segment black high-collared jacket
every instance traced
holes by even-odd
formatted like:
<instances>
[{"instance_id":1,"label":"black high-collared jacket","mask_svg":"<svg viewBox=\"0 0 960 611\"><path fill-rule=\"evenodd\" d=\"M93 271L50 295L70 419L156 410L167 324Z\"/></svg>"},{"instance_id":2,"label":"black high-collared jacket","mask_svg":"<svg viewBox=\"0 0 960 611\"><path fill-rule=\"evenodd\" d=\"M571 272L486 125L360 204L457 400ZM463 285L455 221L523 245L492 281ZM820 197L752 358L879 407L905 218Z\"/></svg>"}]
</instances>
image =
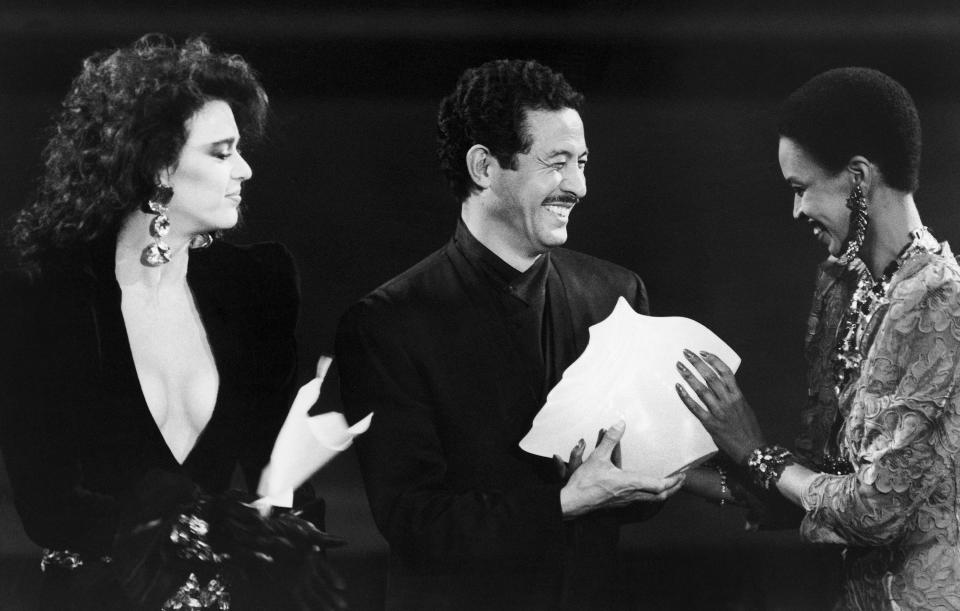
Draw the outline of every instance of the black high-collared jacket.
<instances>
[{"instance_id":1,"label":"black high-collared jacket","mask_svg":"<svg viewBox=\"0 0 960 611\"><path fill-rule=\"evenodd\" d=\"M540 349L527 347L498 304L497 289L457 243L466 238L462 224L452 242L409 270L370 293L346 312L338 329L337 343L342 395L349 420L357 420L373 410L372 426L355 442L373 515L391 548L387 609L510 609L605 608L609 601L608 578L616 575L616 549L622 516L605 511L565 522L558 497L562 484L551 461L524 453L518 446L544 399L543 366L530 360ZM610 263L563 248L549 252L549 309L556 341L570 343L561 371L586 348L589 326L606 318L622 295L640 312L648 312L645 289L638 275ZM648 505L640 512L648 516L653 508Z\"/></svg>"}]
</instances>

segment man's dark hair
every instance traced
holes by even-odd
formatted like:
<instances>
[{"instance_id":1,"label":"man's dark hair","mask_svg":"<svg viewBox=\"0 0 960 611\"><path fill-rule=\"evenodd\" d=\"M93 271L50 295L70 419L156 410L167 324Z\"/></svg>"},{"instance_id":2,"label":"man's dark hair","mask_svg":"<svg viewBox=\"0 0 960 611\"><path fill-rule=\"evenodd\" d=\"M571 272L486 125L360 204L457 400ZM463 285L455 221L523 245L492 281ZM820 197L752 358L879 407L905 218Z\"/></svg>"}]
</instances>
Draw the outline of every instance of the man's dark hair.
<instances>
[{"instance_id":1,"label":"man's dark hair","mask_svg":"<svg viewBox=\"0 0 960 611\"><path fill-rule=\"evenodd\" d=\"M502 167L515 168L517 154L528 152L532 144L526 121L526 112L533 110L557 111L568 108L580 111L584 100L583 95L575 90L562 75L533 60L495 60L467 70L461 75L453 92L441 101L438 117L438 154L441 167L457 200L462 202L474 191L475 186L467 170L465 158L467 152L474 144L481 144L489 149Z\"/></svg>"},{"instance_id":2,"label":"man's dark hair","mask_svg":"<svg viewBox=\"0 0 960 611\"><path fill-rule=\"evenodd\" d=\"M814 77L790 95L781 108L779 124L779 135L792 139L826 170L835 174L840 172L853 156L861 155L878 166L889 187L913 193L918 186L921 145L921 130L917 110L909 93L894 79L876 70L856 66L830 70Z\"/></svg>"}]
</instances>

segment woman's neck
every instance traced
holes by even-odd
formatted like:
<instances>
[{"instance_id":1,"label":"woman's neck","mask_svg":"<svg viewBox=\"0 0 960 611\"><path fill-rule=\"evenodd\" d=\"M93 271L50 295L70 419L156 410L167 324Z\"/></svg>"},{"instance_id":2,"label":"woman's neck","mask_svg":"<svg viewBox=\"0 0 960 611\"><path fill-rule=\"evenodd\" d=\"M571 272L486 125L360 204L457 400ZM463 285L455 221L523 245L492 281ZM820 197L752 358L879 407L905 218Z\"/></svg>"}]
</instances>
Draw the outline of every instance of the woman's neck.
<instances>
[{"instance_id":1,"label":"woman's neck","mask_svg":"<svg viewBox=\"0 0 960 611\"><path fill-rule=\"evenodd\" d=\"M144 250L155 242L149 231L150 223L156 216L136 210L125 219L118 233L115 258L115 272L121 288L133 285L139 285L145 288L159 288L183 282L186 276L189 253L190 236L178 234L172 226L170 232L163 240L170 247L168 263L154 267L144 264L143 259Z\"/></svg>"},{"instance_id":2,"label":"woman's neck","mask_svg":"<svg viewBox=\"0 0 960 611\"><path fill-rule=\"evenodd\" d=\"M868 211L869 215L867 237L861 251L861 257L875 278L880 278L888 267L912 240L912 233L923 226L912 195L913 194L886 189L874 195L869 203Z\"/></svg>"}]
</instances>

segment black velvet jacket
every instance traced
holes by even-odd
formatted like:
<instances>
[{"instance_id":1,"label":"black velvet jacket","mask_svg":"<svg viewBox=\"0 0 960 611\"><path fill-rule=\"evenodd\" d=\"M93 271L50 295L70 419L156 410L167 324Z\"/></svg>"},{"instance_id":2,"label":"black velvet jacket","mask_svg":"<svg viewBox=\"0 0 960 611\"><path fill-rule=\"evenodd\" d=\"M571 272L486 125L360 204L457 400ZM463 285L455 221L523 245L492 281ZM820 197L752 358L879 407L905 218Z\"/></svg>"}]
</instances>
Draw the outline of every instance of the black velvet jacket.
<instances>
[{"instance_id":1,"label":"black velvet jacket","mask_svg":"<svg viewBox=\"0 0 960 611\"><path fill-rule=\"evenodd\" d=\"M621 516L604 511L568 522L562 519L559 495L562 484L550 460L523 453L518 446L543 402L543 364L530 356L540 354L540 347L523 345L524 338L504 313L488 277L472 263L454 241L349 308L340 323L337 341L343 399L350 420L375 412L370 430L355 441L374 519L392 548L386 606L390 609L514 609L607 608L607 578L616 575L616 550ZM621 295L639 311L647 313L647 297L640 277L623 268L570 250L556 249L550 252L547 289L557 346L569 344L560 372L586 348L589 326L606 318Z\"/></svg>"},{"instance_id":2,"label":"black velvet jacket","mask_svg":"<svg viewBox=\"0 0 960 611\"><path fill-rule=\"evenodd\" d=\"M290 403L296 368L295 328L299 303L298 281L291 255L278 243L239 247L218 240L208 249L191 251L187 277L215 359L221 381L213 415L183 464L177 463L157 428L140 389L120 309L121 293L114 274L114 240L105 239L75 253L61 253L45 262L39 274L5 273L0 288L0 334L3 346L0 369L0 443L12 485L16 507L29 537L41 546L99 556L109 552L118 518L119 498L153 468L185 474L208 493L225 491L238 463L251 484L256 483Z\"/></svg>"}]
</instances>

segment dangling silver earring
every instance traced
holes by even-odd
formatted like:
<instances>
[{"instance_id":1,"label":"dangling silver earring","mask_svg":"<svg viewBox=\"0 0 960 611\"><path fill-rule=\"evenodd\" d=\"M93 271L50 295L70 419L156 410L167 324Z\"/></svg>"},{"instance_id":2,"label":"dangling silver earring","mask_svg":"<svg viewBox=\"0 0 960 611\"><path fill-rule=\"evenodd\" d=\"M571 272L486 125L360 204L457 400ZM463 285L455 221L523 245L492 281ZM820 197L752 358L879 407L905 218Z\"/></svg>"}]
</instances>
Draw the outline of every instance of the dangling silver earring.
<instances>
[{"instance_id":1,"label":"dangling silver earring","mask_svg":"<svg viewBox=\"0 0 960 611\"><path fill-rule=\"evenodd\" d=\"M846 202L846 207L851 210L846 245L838 261L842 265L847 266L857 257L865 239L866 231L868 222L867 201L859 184L856 184Z\"/></svg>"},{"instance_id":2,"label":"dangling silver earring","mask_svg":"<svg viewBox=\"0 0 960 611\"><path fill-rule=\"evenodd\" d=\"M170 186L157 185L147 205L148 211L156 215L150 222L149 232L154 242L143 250L141 260L143 264L152 267L157 267L170 262L170 248L164 240L169 231L170 225L166 212L173 195L173 190Z\"/></svg>"}]
</instances>

